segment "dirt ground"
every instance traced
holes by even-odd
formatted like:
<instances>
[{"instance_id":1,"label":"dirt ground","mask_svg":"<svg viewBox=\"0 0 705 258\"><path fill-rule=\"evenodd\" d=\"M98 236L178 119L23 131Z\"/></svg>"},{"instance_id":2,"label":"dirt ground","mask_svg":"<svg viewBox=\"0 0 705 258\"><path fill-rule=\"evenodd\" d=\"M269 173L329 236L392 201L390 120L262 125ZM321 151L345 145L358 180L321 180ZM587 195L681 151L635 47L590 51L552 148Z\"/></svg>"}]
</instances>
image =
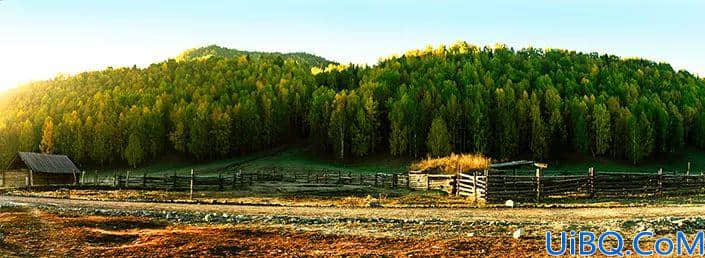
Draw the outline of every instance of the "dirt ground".
<instances>
[{"instance_id":1,"label":"dirt ground","mask_svg":"<svg viewBox=\"0 0 705 258\"><path fill-rule=\"evenodd\" d=\"M296 256L480 256L532 257L544 256L545 232L589 230L596 232L615 230L627 235L637 231L648 230L661 234L669 234L678 230L689 232L705 229L705 207L701 205L669 205L634 207L540 208L394 208L328 207L158 203L78 200L51 198L0 196L0 257L58 257L121 256L141 257L226 256L263 256L267 257ZM524 231L519 239L512 238L512 233L520 229Z\"/></svg>"},{"instance_id":2,"label":"dirt ground","mask_svg":"<svg viewBox=\"0 0 705 258\"><path fill-rule=\"evenodd\" d=\"M3 237L0 247L0 255L7 257L19 256L42 257L62 257L66 256L87 257L121 256L140 257L221 256L254 256L258 257L283 256L415 256L419 255L462 256L479 256L491 254L495 256L534 256L543 254L539 239L517 240L507 237L483 237L479 236L456 238L430 238L363 236L352 234L331 234L312 229L296 229L273 225L175 225L159 220L129 216L93 216L64 212L53 212L27 207L2 207L0 211L0 227Z\"/></svg>"}]
</instances>

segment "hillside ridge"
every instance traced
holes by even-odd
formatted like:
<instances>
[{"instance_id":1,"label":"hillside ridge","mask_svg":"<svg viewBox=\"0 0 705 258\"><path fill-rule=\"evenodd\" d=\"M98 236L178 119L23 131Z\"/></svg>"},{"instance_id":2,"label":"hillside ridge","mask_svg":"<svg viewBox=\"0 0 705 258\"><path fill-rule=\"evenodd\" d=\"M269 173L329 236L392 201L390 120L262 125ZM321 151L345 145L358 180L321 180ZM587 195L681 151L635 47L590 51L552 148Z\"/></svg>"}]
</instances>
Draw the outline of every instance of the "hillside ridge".
<instances>
[{"instance_id":1,"label":"hillside ridge","mask_svg":"<svg viewBox=\"0 0 705 258\"><path fill-rule=\"evenodd\" d=\"M291 52L287 53L277 52L271 52L253 51L241 50L232 48L223 47L213 44L207 46L194 48L185 50L174 58L178 61L183 61L207 58L212 56L226 58L245 56L255 59L265 56L272 57L281 57L285 59L291 59L313 66L324 67L330 64L336 64L336 63L319 56L304 52Z\"/></svg>"}]
</instances>

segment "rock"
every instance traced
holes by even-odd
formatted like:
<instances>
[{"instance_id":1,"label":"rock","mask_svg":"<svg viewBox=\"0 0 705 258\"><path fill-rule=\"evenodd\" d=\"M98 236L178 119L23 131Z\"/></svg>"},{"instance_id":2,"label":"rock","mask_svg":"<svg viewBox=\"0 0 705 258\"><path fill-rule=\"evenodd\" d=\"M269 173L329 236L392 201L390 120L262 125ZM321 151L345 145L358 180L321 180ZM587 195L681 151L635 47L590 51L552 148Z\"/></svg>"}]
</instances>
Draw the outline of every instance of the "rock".
<instances>
[{"instance_id":1,"label":"rock","mask_svg":"<svg viewBox=\"0 0 705 258\"><path fill-rule=\"evenodd\" d=\"M367 206L365 207L377 208L383 206L375 199L371 200L368 200L365 205Z\"/></svg>"},{"instance_id":2,"label":"rock","mask_svg":"<svg viewBox=\"0 0 705 258\"><path fill-rule=\"evenodd\" d=\"M474 237L474 233L470 232L472 233L467 233L466 236L469 237Z\"/></svg>"},{"instance_id":3,"label":"rock","mask_svg":"<svg viewBox=\"0 0 705 258\"><path fill-rule=\"evenodd\" d=\"M522 237L525 233L523 229L518 229L514 231L512 236L514 237L512 238L518 239Z\"/></svg>"},{"instance_id":4,"label":"rock","mask_svg":"<svg viewBox=\"0 0 705 258\"><path fill-rule=\"evenodd\" d=\"M510 208L514 208L515 205L513 200L508 200L505 202L505 206Z\"/></svg>"},{"instance_id":5,"label":"rock","mask_svg":"<svg viewBox=\"0 0 705 258\"><path fill-rule=\"evenodd\" d=\"M211 221L211 216L212 218L211 214L207 214L204 218L204 221L209 222Z\"/></svg>"}]
</instances>

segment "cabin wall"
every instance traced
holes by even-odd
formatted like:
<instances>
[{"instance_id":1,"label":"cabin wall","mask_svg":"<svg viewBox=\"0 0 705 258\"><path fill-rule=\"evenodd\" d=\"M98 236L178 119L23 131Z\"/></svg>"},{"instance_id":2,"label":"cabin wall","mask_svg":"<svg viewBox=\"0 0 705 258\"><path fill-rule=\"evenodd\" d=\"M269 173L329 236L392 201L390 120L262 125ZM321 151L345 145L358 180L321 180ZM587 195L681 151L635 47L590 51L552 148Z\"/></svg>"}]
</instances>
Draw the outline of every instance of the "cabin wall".
<instances>
[{"instance_id":1,"label":"cabin wall","mask_svg":"<svg viewBox=\"0 0 705 258\"><path fill-rule=\"evenodd\" d=\"M38 173L34 172L33 175L33 185L66 185L74 183L74 175L72 174L45 173Z\"/></svg>"},{"instance_id":2,"label":"cabin wall","mask_svg":"<svg viewBox=\"0 0 705 258\"><path fill-rule=\"evenodd\" d=\"M11 171L4 171L0 172L0 187L22 187L29 186L31 182L33 186L45 185L51 185L74 184L74 178L73 174L65 174L47 173L33 172L31 180L30 179L30 172L26 170L15 170Z\"/></svg>"},{"instance_id":3,"label":"cabin wall","mask_svg":"<svg viewBox=\"0 0 705 258\"><path fill-rule=\"evenodd\" d=\"M5 187L21 187L29 185L29 171L19 170L15 170L11 171L2 171L0 177L1 181L0 186Z\"/></svg>"}]
</instances>

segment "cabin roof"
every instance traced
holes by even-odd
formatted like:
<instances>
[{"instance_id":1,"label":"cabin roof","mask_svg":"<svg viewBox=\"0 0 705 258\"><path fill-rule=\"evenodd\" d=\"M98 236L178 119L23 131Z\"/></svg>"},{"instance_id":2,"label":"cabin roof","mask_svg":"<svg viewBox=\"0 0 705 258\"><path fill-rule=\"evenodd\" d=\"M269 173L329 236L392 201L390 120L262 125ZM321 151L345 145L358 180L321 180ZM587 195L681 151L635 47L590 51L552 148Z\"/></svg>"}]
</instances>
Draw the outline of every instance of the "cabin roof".
<instances>
[{"instance_id":1,"label":"cabin roof","mask_svg":"<svg viewBox=\"0 0 705 258\"><path fill-rule=\"evenodd\" d=\"M7 168L11 170L13 169L26 168L36 172L51 173L72 173L80 171L75 164L65 155L60 155L44 154L28 152L18 152L14 159Z\"/></svg>"}]
</instances>

